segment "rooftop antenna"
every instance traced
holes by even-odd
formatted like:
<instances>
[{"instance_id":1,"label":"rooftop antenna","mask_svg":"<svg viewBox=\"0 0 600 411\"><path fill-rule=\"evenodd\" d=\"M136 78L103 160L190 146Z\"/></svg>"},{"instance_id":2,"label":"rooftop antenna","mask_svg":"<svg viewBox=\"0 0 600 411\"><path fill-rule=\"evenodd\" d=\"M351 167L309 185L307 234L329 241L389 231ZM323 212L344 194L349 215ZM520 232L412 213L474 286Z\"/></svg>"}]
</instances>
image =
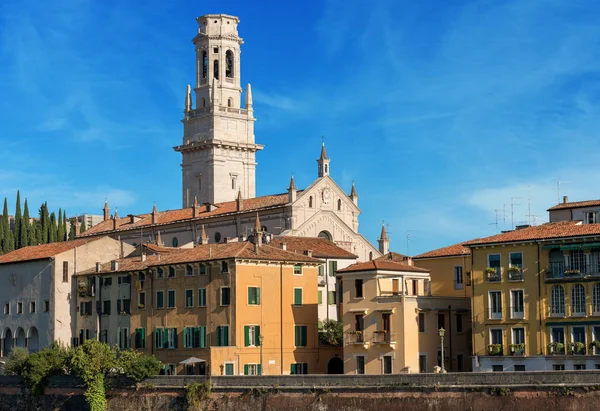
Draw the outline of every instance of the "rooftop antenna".
<instances>
[{"instance_id":1,"label":"rooftop antenna","mask_svg":"<svg viewBox=\"0 0 600 411\"><path fill-rule=\"evenodd\" d=\"M569 181L558 181L556 182L557 200L557 204L559 204L561 203L560 196L560 185L562 184L566 184L571 182ZM552 190L554 190L553 188Z\"/></svg>"},{"instance_id":2,"label":"rooftop antenna","mask_svg":"<svg viewBox=\"0 0 600 411\"><path fill-rule=\"evenodd\" d=\"M504 228L505 226L505 219L506 217L505 204L503 204L503 209L496 209L494 210L495 214L495 222L489 223L491 225L495 225L496 229L497 231L498 229L498 224L499 220L502 220L503 226Z\"/></svg>"},{"instance_id":3,"label":"rooftop antenna","mask_svg":"<svg viewBox=\"0 0 600 411\"><path fill-rule=\"evenodd\" d=\"M409 247L410 240L416 238L418 238L413 235L409 233L419 231L417 230L406 230L406 255L409 256L410 256Z\"/></svg>"},{"instance_id":4,"label":"rooftop antenna","mask_svg":"<svg viewBox=\"0 0 600 411\"><path fill-rule=\"evenodd\" d=\"M521 197L511 197L511 229L514 229L514 206L517 205L521 205L521 203L515 203L514 200L520 200L523 198Z\"/></svg>"}]
</instances>

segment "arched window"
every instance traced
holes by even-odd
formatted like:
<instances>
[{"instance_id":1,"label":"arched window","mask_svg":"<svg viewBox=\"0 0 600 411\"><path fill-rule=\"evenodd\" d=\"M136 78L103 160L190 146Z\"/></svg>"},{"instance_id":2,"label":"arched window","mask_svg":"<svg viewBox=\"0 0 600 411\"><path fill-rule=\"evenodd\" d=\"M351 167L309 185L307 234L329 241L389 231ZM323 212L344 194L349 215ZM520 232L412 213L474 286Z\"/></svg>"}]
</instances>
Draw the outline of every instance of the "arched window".
<instances>
[{"instance_id":1,"label":"arched window","mask_svg":"<svg viewBox=\"0 0 600 411\"><path fill-rule=\"evenodd\" d=\"M554 285L551 290L551 315L565 315L565 300L564 291L563 287L559 285Z\"/></svg>"},{"instance_id":2,"label":"arched window","mask_svg":"<svg viewBox=\"0 0 600 411\"><path fill-rule=\"evenodd\" d=\"M234 76L233 62L234 62L233 56L233 52L231 50L227 50L226 53L226 77L229 78L233 78Z\"/></svg>"},{"instance_id":3,"label":"arched window","mask_svg":"<svg viewBox=\"0 0 600 411\"><path fill-rule=\"evenodd\" d=\"M204 97L202 100L202 106L205 107L206 107L206 100Z\"/></svg>"},{"instance_id":4,"label":"arched window","mask_svg":"<svg viewBox=\"0 0 600 411\"><path fill-rule=\"evenodd\" d=\"M318 235L319 238L323 238L330 241L332 240L332 238L331 234L327 231L323 230L325 231L321 231Z\"/></svg>"},{"instance_id":5,"label":"arched window","mask_svg":"<svg viewBox=\"0 0 600 411\"><path fill-rule=\"evenodd\" d=\"M594 314L597 315L600 311L600 283L596 283L593 288L592 293L592 309Z\"/></svg>"},{"instance_id":6,"label":"arched window","mask_svg":"<svg viewBox=\"0 0 600 411\"><path fill-rule=\"evenodd\" d=\"M338 211L341 211L342 205L341 199L338 199L337 208Z\"/></svg>"},{"instance_id":7,"label":"arched window","mask_svg":"<svg viewBox=\"0 0 600 411\"><path fill-rule=\"evenodd\" d=\"M208 52L204 51L202 53L202 78L206 78L207 77L208 67L208 58L207 53Z\"/></svg>"},{"instance_id":8,"label":"arched window","mask_svg":"<svg viewBox=\"0 0 600 411\"><path fill-rule=\"evenodd\" d=\"M571 315L585 315L586 311L585 299L586 299L584 286L581 284L577 284L573 286L571 296L571 305L572 311Z\"/></svg>"},{"instance_id":9,"label":"arched window","mask_svg":"<svg viewBox=\"0 0 600 411\"><path fill-rule=\"evenodd\" d=\"M309 198L309 208L312 208L313 206L313 198L311 195Z\"/></svg>"},{"instance_id":10,"label":"arched window","mask_svg":"<svg viewBox=\"0 0 600 411\"><path fill-rule=\"evenodd\" d=\"M370 261L373 260L373 253L371 252L369 252L369 259Z\"/></svg>"},{"instance_id":11,"label":"arched window","mask_svg":"<svg viewBox=\"0 0 600 411\"><path fill-rule=\"evenodd\" d=\"M214 60L213 67L213 74L215 79L219 79L219 62L218 60Z\"/></svg>"},{"instance_id":12,"label":"arched window","mask_svg":"<svg viewBox=\"0 0 600 411\"><path fill-rule=\"evenodd\" d=\"M186 268L186 276L193 276L193 269L192 265L187 265Z\"/></svg>"},{"instance_id":13,"label":"arched window","mask_svg":"<svg viewBox=\"0 0 600 411\"><path fill-rule=\"evenodd\" d=\"M232 107L232 100L230 97L228 100L228 107Z\"/></svg>"},{"instance_id":14,"label":"arched window","mask_svg":"<svg viewBox=\"0 0 600 411\"><path fill-rule=\"evenodd\" d=\"M215 232L214 237L216 243L219 243L221 239L221 233L219 232Z\"/></svg>"}]
</instances>

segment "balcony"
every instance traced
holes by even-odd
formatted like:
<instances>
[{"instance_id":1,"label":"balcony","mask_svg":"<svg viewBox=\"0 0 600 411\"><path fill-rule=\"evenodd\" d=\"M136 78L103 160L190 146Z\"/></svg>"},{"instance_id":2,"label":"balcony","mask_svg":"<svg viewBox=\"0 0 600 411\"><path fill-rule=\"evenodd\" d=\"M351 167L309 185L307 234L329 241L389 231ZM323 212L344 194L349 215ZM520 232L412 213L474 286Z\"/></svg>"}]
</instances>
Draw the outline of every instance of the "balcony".
<instances>
[{"instance_id":1,"label":"balcony","mask_svg":"<svg viewBox=\"0 0 600 411\"><path fill-rule=\"evenodd\" d=\"M372 343L375 344L381 344L394 345L396 342L396 337L395 333L388 331L375 331L373 334L372 339Z\"/></svg>"},{"instance_id":2,"label":"balcony","mask_svg":"<svg viewBox=\"0 0 600 411\"><path fill-rule=\"evenodd\" d=\"M502 344L489 344L487 348L488 354L488 355L493 356L502 356L504 355L503 348Z\"/></svg>"},{"instance_id":3,"label":"balcony","mask_svg":"<svg viewBox=\"0 0 600 411\"><path fill-rule=\"evenodd\" d=\"M366 336L364 332L362 331L350 331L345 334L345 345L363 345L366 347L368 344Z\"/></svg>"},{"instance_id":4,"label":"balcony","mask_svg":"<svg viewBox=\"0 0 600 411\"><path fill-rule=\"evenodd\" d=\"M520 343L518 344L512 344L509 346L511 354L514 355L525 355L525 350L526 346L524 343Z\"/></svg>"},{"instance_id":5,"label":"balcony","mask_svg":"<svg viewBox=\"0 0 600 411\"><path fill-rule=\"evenodd\" d=\"M523 270L521 265L514 265L509 267L508 272L508 280L511 281L523 281Z\"/></svg>"},{"instance_id":6,"label":"balcony","mask_svg":"<svg viewBox=\"0 0 600 411\"><path fill-rule=\"evenodd\" d=\"M547 354L552 355L564 355L565 353L564 344L560 342L552 342L547 345Z\"/></svg>"},{"instance_id":7,"label":"balcony","mask_svg":"<svg viewBox=\"0 0 600 411\"><path fill-rule=\"evenodd\" d=\"M501 307L498 311L498 309L488 309L488 319L493 320L502 320L503 317Z\"/></svg>"},{"instance_id":8,"label":"balcony","mask_svg":"<svg viewBox=\"0 0 600 411\"><path fill-rule=\"evenodd\" d=\"M518 305L520 306L511 306L510 309L510 318L513 319L524 319L525 317L524 306L522 305Z\"/></svg>"},{"instance_id":9,"label":"balcony","mask_svg":"<svg viewBox=\"0 0 600 411\"><path fill-rule=\"evenodd\" d=\"M584 264L570 264L563 262L551 262L546 273L546 280L559 279L564 279L568 280L571 279L578 280L584 277L593 276L600 276L600 264L596 263Z\"/></svg>"},{"instance_id":10,"label":"balcony","mask_svg":"<svg viewBox=\"0 0 600 411\"><path fill-rule=\"evenodd\" d=\"M587 351L585 343L581 342L572 342L568 344L569 348L569 354L576 355L585 355Z\"/></svg>"},{"instance_id":11,"label":"balcony","mask_svg":"<svg viewBox=\"0 0 600 411\"><path fill-rule=\"evenodd\" d=\"M484 270L486 278L488 282L501 282L502 278L502 272L501 267L489 267Z\"/></svg>"}]
</instances>

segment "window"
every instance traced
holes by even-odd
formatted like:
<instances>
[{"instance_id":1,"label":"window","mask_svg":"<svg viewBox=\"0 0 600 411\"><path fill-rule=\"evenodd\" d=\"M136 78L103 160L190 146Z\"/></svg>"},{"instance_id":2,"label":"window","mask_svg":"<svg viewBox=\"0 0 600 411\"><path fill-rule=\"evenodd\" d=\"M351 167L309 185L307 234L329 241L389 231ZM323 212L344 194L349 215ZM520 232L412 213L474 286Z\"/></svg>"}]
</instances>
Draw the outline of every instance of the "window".
<instances>
[{"instance_id":1,"label":"window","mask_svg":"<svg viewBox=\"0 0 600 411\"><path fill-rule=\"evenodd\" d=\"M69 264L68 261L64 261L63 264L63 282L68 282L68 273L69 267L68 269Z\"/></svg>"},{"instance_id":2,"label":"window","mask_svg":"<svg viewBox=\"0 0 600 411\"><path fill-rule=\"evenodd\" d=\"M554 347L555 352L559 353L564 352L564 347L565 339L564 328L562 327L552 327L551 330L551 342L555 343L559 343L563 344L563 349L559 350L555 349Z\"/></svg>"},{"instance_id":3,"label":"window","mask_svg":"<svg viewBox=\"0 0 600 411\"><path fill-rule=\"evenodd\" d=\"M131 276L127 275L128 276L119 276L118 279L118 284L130 284L131 282Z\"/></svg>"},{"instance_id":4,"label":"window","mask_svg":"<svg viewBox=\"0 0 600 411\"><path fill-rule=\"evenodd\" d=\"M156 308L159 309L165 308L164 307L164 291L157 291L156 294Z\"/></svg>"},{"instance_id":5,"label":"window","mask_svg":"<svg viewBox=\"0 0 600 411\"><path fill-rule=\"evenodd\" d=\"M461 372L464 371L464 358L463 354L457 354L456 359L457 365L456 363L457 369L457 371Z\"/></svg>"},{"instance_id":6,"label":"window","mask_svg":"<svg viewBox=\"0 0 600 411\"><path fill-rule=\"evenodd\" d=\"M18 302L17 305L17 314L22 314L23 312L23 304L22 302Z\"/></svg>"},{"instance_id":7,"label":"window","mask_svg":"<svg viewBox=\"0 0 600 411\"><path fill-rule=\"evenodd\" d=\"M158 267L157 269L156 278L159 279L165 278L164 277L164 271L162 267Z\"/></svg>"},{"instance_id":8,"label":"window","mask_svg":"<svg viewBox=\"0 0 600 411\"><path fill-rule=\"evenodd\" d=\"M572 311L571 316L585 316L586 312L585 299L586 301L585 291L585 287L581 284L577 284L572 287L571 293L571 307Z\"/></svg>"},{"instance_id":9,"label":"window","mask_svg":"<svg viewBox=\"0 0 600 411\"><path fill-rule=\"evenodd\" d=\"M36 311L36 305L35 301L31 301L33 302L30 302L30 308L29 306L30 312L31 313L35 313Z\"/></svg>"},{"instance_id":10,"label":"window","mask_svg":"<svg viewBox=\"0 0 600 411\"><path fill-rule=\"evenodd\" d=\"M462 333L463 331L463 315L461 314L456 314L456 332L458 333Z\"/></svg>"},{"instance_id":11,"label":"window","mask_svg":"<svg viewBox=\"0 0 600 411\"><path fill-rule=\"evenodd\" d=\"M9 303L5 303L4 308L4 314L6 315L10 314L10 305Z\"/></svg>"},{"instance_id":12,"label":"window","mask_svg":"<svg viewBox=\"0 0 600 411\"><path fill-rule=\"evenodd\" d=\"M455 266L454 269L454 289L459 290L459 289L463 289L463 267L461 266Z\"/></svg>"},{"instance_id":13,"label":"window","mask_svg":"<svg viewBox=\"0 0 600 411\"><path fill-rule=\"evenodd\" d=\"M522 267L523 269L522 252L513 252L509 254L509 280L522 280Z\"/></svg>"},{"instance_id":14,"label":"window","mask_svg":"<svg viewBox=\"0 0 600 411\"><path fill-rule=\"evenodd\" d=\"M194 327L185 327L183 335L184 337L184 348L206 348L206 326L196 326Z\"/></svg>"},{"instance_id":15,"label":"window","mask_svg":"<svg viewBox=\"0 0 600 411\"><path fill-rule=\"evenodd\" d=\"M309 202L308 207L311 208L313 207L313 198L311 195L309 198Z\"/></svg>"},{"instance_id":16,"label":"window","mask_svg":"<svg viewBox=\"0 0 600 411\"><path fill-rule=\"evenodd\" d=\"M219 52L219 48L217 47L213 47L213 53L217 53ZM217 21L214 22L217 23Z\"/></svg>"},{"instance_id":17,"label":"window","mask_svg":"<svg viewBox=\"0 0 600 411\"><path fill-rule=\"evenodd\" d=\"M596 224L598 221L598 214L595 212L586 212L585 215L585 223L590 224Z\"/></svg>"},{"instance_id":18,"label":"window","mask_svg":"<svg viewBox=\"0 0 600 411\"><path fill-rule=\"evenodd\" d=\"M200 264L199 268L200 274L201 275L205 275L207 273L206 266L205 264Z\"/></svg>"},{"instance_id":19,"label":"window","mask_svg":"<svg viewBox=\"0 0 600 411\"><path fill-rule=\"evenodd\" d=\"M511 318L516 319L520 319L524 318L524 290L511 290Z\"/></svg>"},{"instance_id":20,"label":"window","mask_svg":"<svg viewBox=\"0 0 600 411\"><path fill-rule=\"evenodd\" d=\"M574 370L586 370L586 364L574 364Z\"/></svg>"},{"instance_id":21,"label":"window","mask_svg":"<svg viewBox=\"0 0 600 411\"><path fill-rule=\"evenodd\" d=\"M291 366L291 374L293 375L308 374L308 364L306 363L292 363Z\"/></svg>"},{"instance_id":22,"label":"window","mask_svg":"<svg viewBox=\"0 0 600 411\"><path fill-rule=\"evenodd\" d=\"M108 330L105 329L101 331L100 341L106 344L108 344L109 343L108 338Z\"/></svg>"},{"instance_id":23,"label":"window","mask_svg":"<svg viewBox=\"0 0 600 411\"><path fill-rule=\"evenodd\" d=\"M355 292L356 298L363 298L363 280L361 279L356 279L355 282Z\"/></svg>"},{"instance_id":24,"label":"window","mask_svg":"<svg viewBox=\"0 0 600 411\"><path fill-rule=\"evenodd\" d=\"M422 313L422 312L418 314L418 328L420 333L424 333L426 332L425 323L425 313Z\"/></svg>"},{"instance_id":25,"label":"window","mask_svg":"<svg viewBox=\"0 0 600 411\"><path fill-rule=\"evenodd\" d=\"M356 374L361 374L359 375L365 374L365 360L364 356L360 355L359 355L355 357L356 367Z\"/></svg>"},{"instance_id":26,"label":"window","mask_svg":"<svg viewBox=\"0 0 600 411\"><path fill-rule=\"evenodd\" d=\"M221 306L229 306L230 304L230 287L221 287Z\"/></svg>"},{"instance_id":27,"label":"window","mask_svg":"<svg viewBox=\"0 0 600 411\"><path fill-rule=\"evenodd\" d=\"M208 70L208 58L207 53L208 52L204 51L202 53L202 78L205 79L206 79Z\"/></svg>"},{"instance_id":28,"label":"window","mask_svg":"<svg viewBox=\"0 0 600 411\"><path fill-rule=\"evenodd\" d=\"M175 272L175 268L173 266L169 266L169 271L168 278L175 278L176 274Z\"/></svg>"},{"instance_id":29,"label":"window","mask_svg":"<svg viewBox=\"0 0 600 411\"><path fill-rule=\"evenodd\" d=\"M228 273L229 269L228 271L228 263L226 261L222 261L221 266L221 272L224 273Z\"/></svg>"},{"instance_id":30,"label":"window","mask_svg":"<svg viewBox=\"0 0 600 411\"><path fill-rule=\"evenodd\" d=\"M295 344L293 344L297 347L305 347L307 344L307 326L301 325L296 325L295 327L294 325Z\"/></svg>"},{"instance_id":31,"label":"window","mask_svg":"<svg viewBox=\"0 0 600 411\"><path fill-rule=\"evenodd\" d=\"M172 240L172 246L174 247L178 247L178 239L177 237L173 237Z\"/></svg>"},{"instance_id":32,"label":"window","mask_svg":"<svg viewBox=\"0 0 600 411\"><path fill-rule=\"evenodd\" d=\"M418 295L418 280L412 280L412 294L410 295Z\"/></svg>"},{"instance_id":33,"label":"window","mask_svg":"<svg viewBox=\"0 0 600 411\"><path fill-rule=\"evenodd\" d=\"M131 304L130 303L130 299L118 299L117 302L117 310L118 314L130 314L130 308Z\"/></svg>"},{"instance_id":34,"label":"window","mask_svg":"<svg viewBox=\"0 0 600 411\"><path fill-rule=\"evenodd\" d=\"M49 312L49 300L45 300L44 303L44 312Z\"/></svg>"},{"instance_id":35,"label":"window","mask_svg":"<svg viewBox=\"0 0 600 411\"><path fill-rule=\"evenodd\" d=\"M525 329L521 327L517 328L513 328L512 331L512 343L515 344L525 344Z\"/></svg>"},{"instance_id":36,"label":"window","mask_svg":"<svg viewBox=\"0 0 600 411\"><path fill-rule=\"evenodd\" d=\"M322 292L320 289L318 292L318 305L322 305Z\"/></svg>"},{"instance_id":37,"label":"window","mask_svg":"<svg viewBox=\"0 0 600 411\"><path fill-rule=\"evenodd\" d=\"M142 348L142 349L146 348L146 341L145 328L136 328L135 331L134 338L134 342L135 348Z\"/></svg>"},{"instance_id":38,"label":"window","mask_svg":"<svg viewBox=\"0 0 600 411\"><path fill-rule=\"evenodd\" d=\"M225 363L225 375L234 375L234 363Z\"/></svg>"},{"instance_id":39,"label":"window","mask_svg":"<svg viewBox=\"0 0 600 411\"><path fill-rule=\"evenodd\" d=\"M504 370L503 366L501 365L492 365L492 371L495 372L503 372Z\"/></svg>"},{"instance_id":40,"label":"window","mask_svg":"<svg viewBox=\"0 0 600 411\"><path fill-rule=\"evenodd\" d=\"M419 372L422 373L426 373L427 371L427 358L426 354L419 354Z\"/></svg>"},{"instance_id":41,"label":"window","mask_svg":"<svg viewBox=\"0 0 600 411\"><path fill-rule=\"evenodd\" d=\"M213 63L213 75L215 79L219 79L219 62L216 58Z\"/></svg>"},{"instance_id":42,"label":"window","mask_svg":"<svg viewBox=\"0 0 600 411\"><path fill-rule=\"evenodd\" d=\"M168 295L167 308L175 308L175 290L168 290Z\"/></svg>"},{"instance_id":43,"label":"window","mask_svg":"<svg viewBox=\"0 0 600 411\"><path fill-rule=\"evenodd\" d=\"M489 319L502 319L502 306L501 291L489 291Z\"/></svg>"},{"instance_id":44,"label":"window","mask_svg":"<svg viewBox=\"0 0 600 411\"><path fill-rule=\"evenodd\" d=\"M248 304L251 305L260 305L260 288L258 287L248 287Z\"/></svg>"},{"instance_id":45,"label":"window","mask_svg":"<svg viewBox=\"0 0 600 411\"><path fill-rule=\"evenodd\" d=\"M233 53L231 50L227 50L226 53L226 77L229 78L233 78L234 76L234 62Z\"/></svg>"},{"instance_id":46,"label":"window","mask_svg":"<svg viewBox=\"0 0 600 411\"><path fill-rule=\"evenodd\" d=\"M496 273L492 272L487 274L488 281L501 281L501 263L500 254L491 254L489 255L488 256L488 267L494 269Z\"/></svg>"},{"instance_id":47,"label":"window","mask_svg":"<svg viewBox=\"0 0 600 411\"><path fill-rule=\"evenodd\" d=\"M342 207L342 204L341 199L338 199L337 204L337 210L340 211L341 211Z\"/></svg>"},{"instance_id":48,"label":"window","mask_svg":"<svg viewBox=\"0 0 600 411\"><path fill-rule=\"evenodd\" d=\"M302 301L302 288L294 288L294 303L292 303L296 306L301 306L303 302Z\"/></svg>"},{"instance_id":49,"label":"window","mask_svg":"<svg viewBox=\"0 0 600 411\"><path fill-rule=\"evenodd\" d=\"M147 293L143 292L139 292L138 295L138 309L145 309L146 300L145 295Z\"/></svg>"},{"instance_id":50,"label":"window","mask_svg":"<svg viewBox=\"0 0 600 411\"><path fill-rule=\"evenodd\" d=\"M600 283L596 283L593 287L592 292L592 308L593 314L597 315L600 314Z\"/></svg>"},{"instance_id":51,"label":"window","mask_svg":"<svg viewBox=\"0 0 600 411\"><path fill-rule=\"evenodd\" d=\"M119 349L124 350L128 349L130 345L129 340L129 329L125 327L121 328L119 328L117 332L118 344Z\"/></svg>"},{"instance_id":52,"label":"window","mask_svg":"<svg viewBox=\"0 0 600 411\"><path fill-rule=\"evenodd\" d=\"M228 331L229 327L228 325L224 325L222 326L217 326L217 346L228 346L229 344L229 333Z\"/></svg>"},{"instance_id":53,"label":"window","mask_svg":"<svg viewBox=\"0 0 600 411\"><path fill-rule=\"evenodd\" d=\"M79 311L80 309L80 315L82 316L87 315L91 315L92 313L92 302L90 301L87 302L82 302L81 301Z\"/></svg>"},{"instance_id":54,"label":"window","mask_svg":"<svg viewBox=\"0 0 600 411\"><path fill-rule=\"evenodd\" d=\"M321 264L318 268L318 275L319 277L323 277L324 275L324 266L322 265Z\"/></svg>"},{"instance_id":55,"label":"window","mask_svg":"<svg viewBox=\"0 0 600 411\"><path fill-rule=\"evenodd\" d=\"M215 232L214 237L216 243L219 243L221 239L221 233L219 232Z\"/></svg>"},{"instance_id":56,"label":"window","mask_svg":"<svg viewBox=\"0 0 600 411\"><path fill-rule=\"evenodd\" d=\"M576 326L572 327L572 334L573 342L576 343L583 343L585 346L586 338L586 327L584 326L579 326L575 327Z\"/></svg>"},{"instance_id":57,"label":"window","mask_svg":"<svg viewBox=\"0 0 600 411\"><path fill-rule=\"evenodd\" d=\"M206 288L199 288L198 291L198 306L201 307L206 307Z\"/></svg>"},{"instance_id":58,"label":"window","mask_svg":"<svg viewBox=\"0 0 600 411\"><path fill-rule=\"evenodd\" d=\"M111 301L109 300L104 300L102 303L102 314L105 315L110 315L111 313Z\"/></svg>"},{"instance_id":59,"label":"window","mask_svg":"<svg viewBox=\"0 0 600 411\"><path fill-rule=\"evenodd\" d=\"M193 276L193 267L191 265L187 265L186 268L186 274L184 275L189 276Z\"/></svg>"},{"instance_id":60,"label":"window","mask_svg":"<svg viewBox=\"0 0 600 411\"><path fill-rule=\"evenodd\" d=\"M392 356L388 355L384 356L383 357L383 374L392 374Z\"/></svg>"},{"instance_id":61,"label":"window","mask_svg":"<svg viewBox=\"0 0 600 411\"><path fill-rule=\"evenodd\" d=\"M261 364L257 364L253 363L255 364L245 364L244 367L244 375L248 375L252 376L261 375L262 371L261 370Z\"/></svg>"},{"instance_id":62,"label":"window","mask_svg":"<svg viewBox=\"0 0 600 411\"><path fill-rule=\"evenodd\" d=\"M514 371L517 372L522 372L526 371L526 368L524 364L515 364L514 367Z\"/></svg>"},{"instance_id":63,"label":"window","mask_svg":"<svg viewBox=\"0 0 600 411\"><path fill-rule=\"evenodd\" d=\"M556 371L564 371L565 369L565 365L563 364L553 364L552 367L553 370Z\"/></svg>"},{"instance_id":64,"label":"window","mask_svg":"<svg viewBox=\"0 0 600 411\"><path fill-rule=\"evenodd\" d=\"M565 303L564 288L559 285L554 285L551 290L551 315L560 316L565 316Z\"/></svg>"},{"instance_id":65,"label":"window","mask_svg":"<svg viewBox=\"0 0 600 411\"><path fill-rule=\"evenodd\" d=\"M165 337L164 348L174 349L177 348L177 329L175 328L166 328L165 331Z\"/></svg>"},{"instance_id":66,"label":"window","mask_svg":"<svg viewBox=\"0 0 600 411\"><path fill-rule=\"evenodd\" d=\"M334 291L329 291L328 294L328 304L330 305L334 305L336 302L336 292Z\"/></svg>"},{"instance_id":67,"label":"window","mask_svg":"<svg viewBox=\"0 0 600 411\"><path fill-rule=\"evenodd\" d=\"M232 190L235 190L236 186L236 179L237 178L233 177L231 179L231 186ZM228 99L228 107L231 107L231 99Z\"/></svg>"},{"instance_id":68,"label":"window","mask_svg":"<svg viewBox=\"0 0 600 411\"><path fill-rule=\"evenodd\" d=\"M191 289L186 289L185 292L185 307L187 308L191 308L194 306L193 290Z\"/></svg>"},{"instance_id":69,"label":"window","mask_svg":"<svg viewBox=\"0 0 600 411\"><path fill-rule=\"evenodd\" d=\"M106 287L107 287L112 285L112 277L108 277L104 279L104 281L103 285Z\"/></svg>"},{"instance_id":70,"label":"window","mask_svg":"<svg viewBox=\"0 0 600 411\"><path fill-rule=\"evenodd\" d=\"M491 329L490 332L490 344L496 344L503 345L503 330L501 329Z\"/></svg>"},{"instance_id":71,"label":"window","mask_svg":"<svg viewBox=\"0 0 600 411\"><path fill-rule=\"evenodd\" d=\"M163 346L164 342L164 338L165 330L162 328L156 328L154 332L155 342L155 348L160 349L164 348Z\"/></svg>"},{"instance_id":72,"label":"window","mask_svg":"<svg viewBox=\"0 0 600 411\"><path fill-rule=\"evenodd\" d=\"M246 347L251 346L260 346L260 326L252 325L250 326L244 326L244 341Z\"/></svg>"},{"instance_id":73,"label":"window","mask_svg":"<svg viewBox=\"0 0 600 411\"><path fill-rule=\"evenodd\" d=\"M445 324L445 314L441 313L439 313L438 316L438 330L443 328L446 329Z\"/></svg>"},{"instance_id":74,"label":"window","mask_svg":"<svg viewBox=\"0 0 600 411\"><path fill-rule=\"evenodd\" d=\"M335 277L337 270L337 261L329 261L329 276L331 277Z\"/></svg>"},{"instance_id":75,"label":"window","mask_svg":"<svg viewBox=\"0 0 600 411\"><path fill-rule=\"evenodd\" d=\"M301 275L302 273L302 265L300 264L295 264L294 267L294 275Z\"/></svg>"}]
</instances>

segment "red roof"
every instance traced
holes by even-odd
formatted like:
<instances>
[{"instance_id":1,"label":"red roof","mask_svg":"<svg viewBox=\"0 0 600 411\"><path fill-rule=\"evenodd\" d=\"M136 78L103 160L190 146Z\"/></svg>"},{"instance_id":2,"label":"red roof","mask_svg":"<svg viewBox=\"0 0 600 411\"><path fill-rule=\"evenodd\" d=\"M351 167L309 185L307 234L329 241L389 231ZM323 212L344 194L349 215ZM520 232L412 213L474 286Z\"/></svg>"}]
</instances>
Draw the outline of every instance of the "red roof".
<instances>
[{"instance_id":1,"label":"red roof","mask_svg":"<svg viewBox=\"0 0 600 411\"><path fill-rule=\"evenodd\" d=\"M378 259L360 263L357 263L343 269L338 270L337 273L355 272L362 271L370 271L379 270L392 271L413 272L417 272L428 273L429 270L417 267L403 263L392 261Z\"/></svg>"},{"instance_id":2,"label":"red roof","mask_svg":"<svg viewBox=\"0 0 600 411\"><path fill-rule=\"evenodd\" d=\"M390 252L380 257L376 258L376 260L384 260L398 262L402 262L406 261L407 257L408 256L398 253L394 252Z\"/></svg>"},{"instance_id":3,"label":"red roof","mask_svg":"<svg viewBox=\"0 0 600 411\"><path fill-rule=\"evenodd\" d=\"M209 212L207 204L199 205L197 218L193 218L193 207L188 208L158 212L156 223L152 225L152 213L136 215L133 224L130 217L118 218L116 231L123 231L136 229L143 227L158 226L193 220L201 220L229 214L245 213L257 211L263 209L282 207L288 203L288 193L283 194L271 195L248 199L244 199L241 210L237 212L237 201L232 201L220 203L213 205L213 210ZM110 219L99 223L78 236L83 237L92 236L114 232L114 220Z\"/></svg>"},{"instance_id":4,"label":"red roof","mask_svg":"<svg viewBox=\"0 0 600 411\"><path fill-rule=\"evenodd\" d=\"M469 255L471 254L471 250L463 245L463 243L458 243L452 245L429 251L418 255L413 257L414 259L429 258L443 257L456 256Z\"/></svg>"},{"instance_id":5,"label":"red roof","mask_svg":"<svg viewBox=\"0 0 600 411\"><path fill-rule=\"evenodd\" d=\"M587 200L585 201L573 202L561 203L550 208L546 211L552 211L565 209L580 208L587 207L600 206L600 200Z\"/></svg>"},{"instance_id":6,"label":"red roof","mask_svg":"<svg viewBox=\"0 0 600 411\"><path fill-rule=\"evenodd\" d=\"M307 250L311 250L313 257L320 258L353 259L357 259L358 257L350 252L340 247L333 242L324 238L314 237L283 236L285 237L275 237L270 243L270 244L279 248L284 242L288 251L290 251L301 254L306 254Z\"/></svg>"},{"instance_id":7,"label":"red roof","mask_svg":"<svg viewBox=\"0 0 600 411\"><path fill-rule=\"evenodd\" d=\"M534 241L539 240L547 240L557 238L563 238L587 236L600 236L600 224L583 224L579 221L564 221L562 222L553 222L531 227L520 229L483 238L473 240L463 243L465 246L469 246L485 244Z\"/></svg>"},{"instance_id":8,"label":"red roof","mask_svg":"<svg viewBox=\"0 0 600 411\"><path fill-rule=\"evenodd\" d=\"M35 246L30 246L18 249L7 254L0 256L0 264L12 263L52 258L56 255L96 240L93 238L85 238L83 239L77 239L72 241L51 243Z\"/></svg>"}]
</instances>

